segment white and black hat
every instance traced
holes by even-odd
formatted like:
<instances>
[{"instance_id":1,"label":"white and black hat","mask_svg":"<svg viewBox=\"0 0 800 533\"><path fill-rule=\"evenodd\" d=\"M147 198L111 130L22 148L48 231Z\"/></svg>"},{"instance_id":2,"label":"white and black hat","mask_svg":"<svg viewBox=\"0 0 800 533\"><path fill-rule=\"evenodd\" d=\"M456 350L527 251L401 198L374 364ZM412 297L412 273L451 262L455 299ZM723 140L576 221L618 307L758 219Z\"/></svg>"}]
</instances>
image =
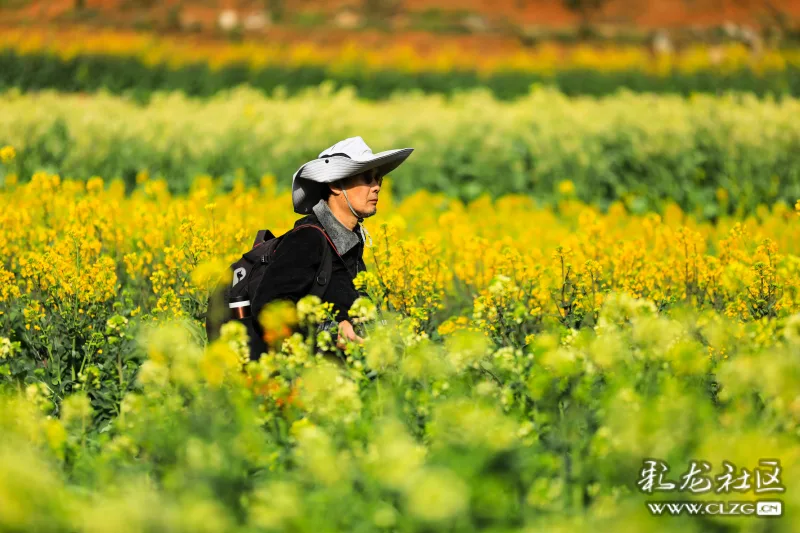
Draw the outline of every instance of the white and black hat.
<instances>
[{"instance_id":1,"label":"white and black hat","mask_svg":"<svg viewBox=\"0 0 800 533\"><path fill-rule=\"evenodd\" d=\"M304 164L293 175L292 196L295 213L310 214L314 205L321 199L321 184L326 184L355 175L374 168L379 168L379 176L384 176L399 166L412 152L413 148L392 149L375 154L359 135L341 141L321 152L318 158Z\"/></svg>"}]
</instances>

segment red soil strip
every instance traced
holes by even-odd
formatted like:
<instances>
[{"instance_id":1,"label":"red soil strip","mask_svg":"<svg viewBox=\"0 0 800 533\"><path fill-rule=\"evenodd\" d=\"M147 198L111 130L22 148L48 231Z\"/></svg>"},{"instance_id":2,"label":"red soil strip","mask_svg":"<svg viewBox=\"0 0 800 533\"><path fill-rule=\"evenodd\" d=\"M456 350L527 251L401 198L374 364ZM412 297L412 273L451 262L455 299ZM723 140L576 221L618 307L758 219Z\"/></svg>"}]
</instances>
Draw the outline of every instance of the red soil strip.
<instances>
[{"instance_id":1,"label":"red soil strip","mask_svg":"<svg viewBox=\"0 0 800 533\"><path fill-rule=\"evenodd\" d=\"M710 26L730 22L760 27L778 11L795 20L800 19L800 0L608 0L603 9L591 16L592 22L650 29L664 27ZM517 24L550 27L570 27L580 22L580 16L566 8L561 0L403 0L402 7L407 12L420 12L433 9L477 13L489 20L505 19ZM204 24L205 28L213 28L219 13L225 9L234 9L243 14L263 9L264 2L228 0L183 1L177 0L154 0L150 8L142 7L146 2L127 0L85 0L85 7L101 11L104 17L114 20L131 20L144 14L162 16L173 6L180 4L184 13ZM5 23L11 23L24 17L32 18L38 22L44 22L74 10L76 0L39 0L26 2L22 8L0 10ZM348 6L358 9L362 0L295 0L286 2L286 12L312 11L333 14Z\"/></svg>"}]
</instances>

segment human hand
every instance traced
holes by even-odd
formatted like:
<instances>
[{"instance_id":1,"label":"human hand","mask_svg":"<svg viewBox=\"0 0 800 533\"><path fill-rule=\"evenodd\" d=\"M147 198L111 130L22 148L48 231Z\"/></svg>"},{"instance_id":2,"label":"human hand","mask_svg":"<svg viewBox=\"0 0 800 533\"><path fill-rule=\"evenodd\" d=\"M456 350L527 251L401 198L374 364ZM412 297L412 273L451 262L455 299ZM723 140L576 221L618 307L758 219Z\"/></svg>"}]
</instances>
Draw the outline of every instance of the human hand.
<instances>
[{"instance_id":1,"label":"human hand","mask_svg":"<svg viewBox=\"0 0 800 533\"><path fill-rule=\"evenodd\" d=\"M341 349L345 349L347 340L356 342L363 343L364 339L355 333L352 323L347 320L339 322L339 328L338 330L339 334L337 340L337 347Z\"/></svg>"}]
</instances>

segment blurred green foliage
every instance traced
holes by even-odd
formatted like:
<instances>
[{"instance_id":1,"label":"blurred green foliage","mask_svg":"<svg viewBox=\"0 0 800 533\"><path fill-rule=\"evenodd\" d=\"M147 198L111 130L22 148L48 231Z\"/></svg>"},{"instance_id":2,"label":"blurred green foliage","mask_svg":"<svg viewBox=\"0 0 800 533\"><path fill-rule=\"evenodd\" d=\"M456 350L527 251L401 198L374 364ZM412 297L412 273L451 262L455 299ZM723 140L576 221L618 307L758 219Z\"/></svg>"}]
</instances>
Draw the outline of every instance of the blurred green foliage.
<instances>
[{"instance_id":1,"label":"blurred green foliage","mask_svg":"<svg viewBox=\"0 0 800 533\"><path fill-rule=\"evenodd\" d=\"M205 62L173 67L163 64L150 65L135 57L84 54L67 59L46 53L28 53L21 55L11 49L0 51L0 89L16 87L24 91L51 89L73 92L89 92L105 89L114 93L130 93L145 101L156 91L179 90L191 96L209 96L244 83L269 94L277 87L285 87L290 93L328 81L339 87L353 86L364 99L384 99L397 92L415 90L431 93L451 94L473 88L488 87L498 99L508 100L525 95L533 83L547 84L569 95L607 95L624 88L632 91L687 95L698 92L717 94L727 91L744 91L759 95L800 95L800 69L790 62L785 69L758 73L745 67L728 72L700 70L693 72L676 71L665 75L656 75L638 69L605 71L601 69L580 68L558 69L551 74L521 71L495 72L483 76L474 70L422 71L417 73L389 70L374 71L366 68L341 70L318 65L274 66L251 68L245 64L229 64L214 70Z\"/></svg>"},{"instance_id":2,"label":"blurred green foliage","mask_svg":"<svg viewBox=\"0 0 800 533\"><path fill-rule=\"evenodd\" d=\"M403 94L381 103L362 100L350 90L336 91L331 83L289 97L279 89L268 99L255 90L241 88L199 101L178 93L155 93L147 106L109 95L69 96L52 92L24 95L12 90L0 96L0 145L14 145L18 153L14 170L23 181L39 170L85 179L96 174L107 179L123 178L131 189L140 170L165 177L174 192L186 192L197 174L217 175L230 185L238 174L249 184L257 184L265 173L275 174L280 190L289 189L293 172L302 164L317 157L320 147L359 134L377 151L410 146L417 150L396 174L393 189L401 198L419 189L440 192L469 201L485 194L527 193L547 204L557 198L557 184L570 179L578 198L604 208L620 199L635 213L659 208L669 198L686 210L711 219L723 213L738 214L753 212L759 204L780 201L793 205L800 193L800 100L760 100L749 94L729 94L723 97L694 95L690 98L626 93L604 98L568 97L556 90L537 88L515 102L500 102L484 89L446 98L439 95Z\"/></svg>"},{"instance_id":3,"label":"blurred green foliage","mask_svg":"<svg viewBox=\"0 0 800 533\"><path fill-rule=\"evenodd\" d=\"M800 499L791 484L800 475L797 439L800 341L797 315L778 327L776 321L755 321L742 328L713 313L680 312L656 314L651 305L623 296L608 299L595 329L544 331L523 348L495 346L478 332L457 331L443 344L408 334L406 319L387 314L388 324L370 326L372 341L361 347L350 346L343 366L331 365L316 356L311 343L293 337L280 352L268 354L242 371L237 366L242 334L232 328L204 351L181 322L149 329L141 338L141 349L149 354L117 416L99 426L90 400L83 391L69 396L55 409L46 389L32 383L20 394L0 394L0 503L0 529L7 531L121 532L168 531L542 531L796 532ZM785 493L768 495L784 501L784 515L778 519L714 516L653 517L646 511L646 500L755 501L758 493L643 493L638 490L645 458L663 459L671 468L666 478L679 481L693 459L711 462L713 475L722 474L722 460L752 470L765 457L780 459ZM377 371L376 379L365 378L364 368ZM710 356L707 347L715 347L726 354Z\"/></svg>"}]
</instances>

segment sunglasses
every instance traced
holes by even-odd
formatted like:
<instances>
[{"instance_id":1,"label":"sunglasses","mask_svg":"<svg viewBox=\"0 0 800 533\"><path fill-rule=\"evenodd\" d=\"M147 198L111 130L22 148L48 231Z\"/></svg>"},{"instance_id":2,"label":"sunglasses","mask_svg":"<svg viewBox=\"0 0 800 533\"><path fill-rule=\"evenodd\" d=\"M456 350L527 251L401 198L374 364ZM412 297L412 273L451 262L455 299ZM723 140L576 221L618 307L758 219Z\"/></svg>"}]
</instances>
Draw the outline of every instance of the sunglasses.
<instances>
[{"instance_id":1,"label":"sunglasses","mask_svg":"<svg viewBox=\"0 0 800 533\"><path fill-rule=\"evenodd\" d=\"M359 178L361 183L365 185L372 185L373 182L377 183L378 186L381 186L383 181L383 176L380 176L377 171L373 170L362 173Z\"/></svg>"}]
</instances>

